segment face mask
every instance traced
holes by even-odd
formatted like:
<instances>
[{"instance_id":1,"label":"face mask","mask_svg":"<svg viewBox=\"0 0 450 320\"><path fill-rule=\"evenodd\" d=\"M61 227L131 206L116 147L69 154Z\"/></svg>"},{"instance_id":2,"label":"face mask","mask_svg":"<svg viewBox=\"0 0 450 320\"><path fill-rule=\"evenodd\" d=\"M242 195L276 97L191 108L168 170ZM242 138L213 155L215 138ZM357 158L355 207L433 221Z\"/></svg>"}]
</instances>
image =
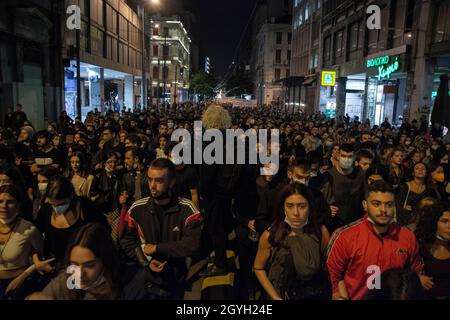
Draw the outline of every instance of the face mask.
<instances>
[{"instance_id":1,"label":"face mask","mask_svg":"<svg viewBox=\"0 0 450 320\"><path fill-rule=\"evenodd\" d=\"M334 143L332 142L326 142L326 147L332 147Z\"/></svg>"},{"instance_id":2,"label":"face mask","mask_svg":"<svg viewBox=\"0 0 450 320\"><path fill-rule=\"evenodd\" d=\"M143 117L139 117L139 120L142 121L146 118Z\"/></svg>"},{"instance_id":3,"label":"face mask","mask_svg":"<svg viewBox=\"0 0 450 320\"><path fill-rule=\"evenodd\" d=\"M68 202L58 206L52 206L53 209L57 215L59 215L63 214L67 211L70 206L71 202L71 200L68 201Z\"/></svg>"},{"instance_id":4,"label":"face mask","mask_svg":"<svg viewBox=\"0 0 450 320\"><path fill-rule=\"evenodd\" d=\"M444 182L445 178L445 177L444 173L440 173L436 174L433 174L433 179L441 183Z\"/></svg>"},{"instance_id":5,"label":"face mask","mask_svg":"<svg viewBox=\"0 0 450 320\"><path fill-rule=\"evenodd\" d=\"M2 223L4 225L11 225L15 220L19 214L18 212L16 213L12 216L8 218L4 219L5 218L0 218L0 223Z\"/></svg>"},{"instance_id":6,"label":"face mask","mask_svg":"<svg viewBox=\"0 0 450 320\"><path fill-rule=\"evenodd\" d=\"M102 273L91 285L84 287L81 288L82 290L87 291L91 291L97 288L105 283L106 283L106 279L104 276L104 272L102 272Z\"/></svg>"},{"instance_id":7,"label":"face mask","mask_svg":"<svg viewBox=\"0 0 450 320\"><path fill-rule=\"evenodd\" d=\"M115 118L114 116L114 120L117 121L120 119L120 118L116 116Z\"/></svg>"},{"instance_id":8,"label":"face mask","mask_svg":"<svg viewBox=\"0 0 450 320\"><path fill-rule=\"evenodd\" d=\"M293 179L294 184L295 183L299 183L304 185L307 186L309 185L309 178L305 178L307 179Z\"/></svg>"},{"instance_id":9,"label":"face mask","mask_svg":"<svg viewBox=\"0 0 450 320\"><path fill-rule=\"evenodd\" d=\"M174 123L170 122L167 124L167 125L169 129L172 129L174 127Z\"/></svg>"},{"instance_id":10,"label":"face mask","mask_svg":"<svg viewBox=\"0 0 450 320\"><path fill-rule=\"evenodd\" d=\"M339 161L340 165L342 169L346 170L350 169L353 165L354 160L351 158L340 158Z\"/></svg>"},{"instance_id":11,"label":"face mask","mask_svg":"<svg viewBox=\"0 0 450 320\"><path fill-rule=\"evenodd\" d=\"M49 183L39 183L38 186L38 188L41 194L44 194L46 191L48 184Z\"/></svg>"},{"instance_id":12,"label":"face mask","mask_svg":"<svg viewBox=\"0 0 450 320\"><path fill-rule=\"evenodd\" d=\"M434 145L430 148L435 151L436 150L440 147L436 145Z\"/></svg>"},{"instance_id":13,"label":"face mask","mask_svg":"<svg viewBox=\"0 0 450 320\"><path fill-rule=\"evenodd\" d=\"M53 127L48 127L47 130L49 132L53 132L54 131Z\"/></svg>"},{"instance_id":14,"label":"face mask","mask_svg":"<svg viewBox=\"0 0 450 320\"><path fill-rule=\"evenodd\" d=\"M287 214L284 221L286 223L293 229L299 230L303 228L308 224L309 220L308 218L305 222L303 222L299 225L298 226L294 226L294 225L287 216Z\"/></svg>"},{"instance_id":15,"label":"face mask","mask_svg":"<svg viewBox=\"0 0 450 320\"><path fill-rule=\"evenodd\" d=\"M438 234L436 234L436 238L439 240L443 241L444 242L448 242L446 243L450 242L450 240L446 239L445 239L441 236Z\"/></svg>"}]
</instances>

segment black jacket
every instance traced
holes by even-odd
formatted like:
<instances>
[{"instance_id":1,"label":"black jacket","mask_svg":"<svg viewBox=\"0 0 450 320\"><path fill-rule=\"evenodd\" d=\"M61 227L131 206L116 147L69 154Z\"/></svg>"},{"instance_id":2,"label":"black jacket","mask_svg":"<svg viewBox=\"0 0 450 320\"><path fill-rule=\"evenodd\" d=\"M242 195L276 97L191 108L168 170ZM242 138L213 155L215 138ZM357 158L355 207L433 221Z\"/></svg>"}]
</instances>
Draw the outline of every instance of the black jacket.
<instances>
[{"instance_id":1,"label":"black jacket","mask_svg":"<svg viewBox=\"0 0 450 320\"><path fill-rule=\"evenodd\" d=\"M167 261L167 265L165 269L174 270L177 277L187 274L186 266L184 258L188 257L196 253L200 247L202 220L201 214L191 201L183 198L174 199L171 204L163 208L162 217L159 215L153 198L149 197L135 202L128 212L127 218L128 222L121 240L120 245L128 257L137 262L143 267L147 267L149 262L143 251L144 244L157 244L157 251L153 257L160 261Z\"/></svg>"},{"instance_id":2,"label":"black jacket","mask_svg":"<svg viewBox=\"0 0 450 320\"><path fill-rule=\"evenodd\" d=\"M149 191L147 174L147 170L143 169L141 172L141 195L142 195L141 199L134 199L135 188L135 184L136 172L132 171L127 172L122 176L120 189L120 193L127 190L128 196L128 204L131 205L135 202L149 196Z\"/></svg>"},{"instance_id":3,"label":"black jacket","mask_svg":"<svg viewBox=\"0 0 450 320\"><path fill-rule=\"evenodd\" d=\"M120 179L114 174L110 179L107 175L104 169L95 176L91 187L90 196L93 197L99 196L94 202L99 209L104 213L109 213L119 208L118 198L119 194L119 189Z\"/></svg>"}]
</instances>

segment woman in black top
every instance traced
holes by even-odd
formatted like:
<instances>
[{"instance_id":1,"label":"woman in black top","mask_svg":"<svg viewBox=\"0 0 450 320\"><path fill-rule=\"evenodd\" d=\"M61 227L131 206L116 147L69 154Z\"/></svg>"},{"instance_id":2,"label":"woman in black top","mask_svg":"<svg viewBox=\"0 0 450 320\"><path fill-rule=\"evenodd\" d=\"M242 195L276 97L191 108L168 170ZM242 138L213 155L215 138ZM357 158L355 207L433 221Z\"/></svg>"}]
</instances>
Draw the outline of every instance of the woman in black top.
<instances>
[{"instance_id":1,"label":"woman in black top","mask_svg":"<svg viewBox=\"0 0 450 320\"><path fill-rule=\"evenodd\" d=\"M98 212L95 206L89 199L76 197L71 181L67 178L58 174L49 181L47 189L47 203L43 205L39 211L35 223L41 232L45 234L45 239L44 244L46 255L56 259L58 269L59 265L63 260L69 242L79 228L90 222L98 222L109 229L108 223L102 214Z\"/></svg>"},{"instance_id":2,"label":"woman in black top","mask_svg":"<svg viewBox=\"0 0 450 320\"><path fill-rule=\"evenodd\" d=\"M412 215L413 211L417 205L420 201L422 199L430 195L431 191L428 186L427 179L428 175L427 172L427 168L425 164L421 162L419 162L413 165L412 172L412 179L400 186L396 197L397 205L397 214L398 222L403 226L409 225L412 221Z\"/></svg>"},{"instance_id":3,"label":"woman in black top","mask_svg":"<svg viewBox=\"0 0 450 320\"><path fill-rule=\"evenodd\" d=\"M419 243L422 257L424 262L424 270L427 280L424 287L427 289L430 297L436 299L442 299L446 300L450 299L450 209L446 206L422 216L420 219L415 233Z\"/></svg>"}]
</instances>

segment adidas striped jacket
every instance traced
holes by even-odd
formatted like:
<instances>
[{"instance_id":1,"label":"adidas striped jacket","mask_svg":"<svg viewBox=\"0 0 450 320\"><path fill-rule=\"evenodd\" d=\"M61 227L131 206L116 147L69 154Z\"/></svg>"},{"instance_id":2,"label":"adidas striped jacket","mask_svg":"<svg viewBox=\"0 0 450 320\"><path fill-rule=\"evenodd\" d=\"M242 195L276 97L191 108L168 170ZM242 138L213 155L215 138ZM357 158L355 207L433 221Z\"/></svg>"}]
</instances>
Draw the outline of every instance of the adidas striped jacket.
<instances>
[{"instance_id":1,"label":"adidas striped jacket","mask_svg":"<svg viewBox=\"0 0 450 320\"><path fill-rule=\"evenodd\" d=\"M148 265L148 259L143 252L143 247L147 244L157 244L157 251L154 256L162 261L173 259L189 257L199 250L200 246L202 219L200 212L190 200L182 198L173 201L173 205L169 206L163 213L163 219L160 221L156 212L154 200L151 196L135 202L128 211L126 220L127 224L124 234L120 241L121 247L129 257L138 262L143 266Z\"/></svg>"},{"instance_id":2,"label":"adidas striped jacket","mask_svg":"<svg viewBox=\"0 0 450 320\"><path fill-rule=\"evenodd\" d=\"M337 230L332 237L327 252L327 265L334 294L338 291L338 283L344 279L349 296L351 300L363 299L368 289L368 280L372 285L373 272L371 266L379 267L381 273L389 269L396 268L403 268L407 267L418 274L422 274L423 266L419 253L418 243L414 234L406 228L402 227L396 223L391 225L386 236L382 238L375 230L373 226L368 220L367 213L365 217Z\"/></svg>"}]
</instances>

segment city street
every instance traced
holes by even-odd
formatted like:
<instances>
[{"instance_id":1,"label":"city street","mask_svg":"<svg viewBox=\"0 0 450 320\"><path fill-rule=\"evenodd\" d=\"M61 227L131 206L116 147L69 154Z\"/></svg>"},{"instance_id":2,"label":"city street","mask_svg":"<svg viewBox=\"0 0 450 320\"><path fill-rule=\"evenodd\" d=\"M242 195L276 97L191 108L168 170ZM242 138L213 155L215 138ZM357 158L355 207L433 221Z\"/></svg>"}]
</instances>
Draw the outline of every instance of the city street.
<instances>
[{"instance_id":1,"label":"city street","mask_svg":"<svg viewBox=\"0 0 450 320\"><path fill-rule=\"evenodd\" d=\"M3 308L10 301L50 300L90 301L95 300L156 301L144 314L183 319L193 315L202 318L265 316L277 319L312 308L311 312L322 315L322 310L348 315L335 306L322 308L330 300L450 300L450 0L0 0L0 299ZM323 304L281 304L289 300L317 300ZM135 308L119 305L126 313Z\"/></svg>"}]
</instances>

